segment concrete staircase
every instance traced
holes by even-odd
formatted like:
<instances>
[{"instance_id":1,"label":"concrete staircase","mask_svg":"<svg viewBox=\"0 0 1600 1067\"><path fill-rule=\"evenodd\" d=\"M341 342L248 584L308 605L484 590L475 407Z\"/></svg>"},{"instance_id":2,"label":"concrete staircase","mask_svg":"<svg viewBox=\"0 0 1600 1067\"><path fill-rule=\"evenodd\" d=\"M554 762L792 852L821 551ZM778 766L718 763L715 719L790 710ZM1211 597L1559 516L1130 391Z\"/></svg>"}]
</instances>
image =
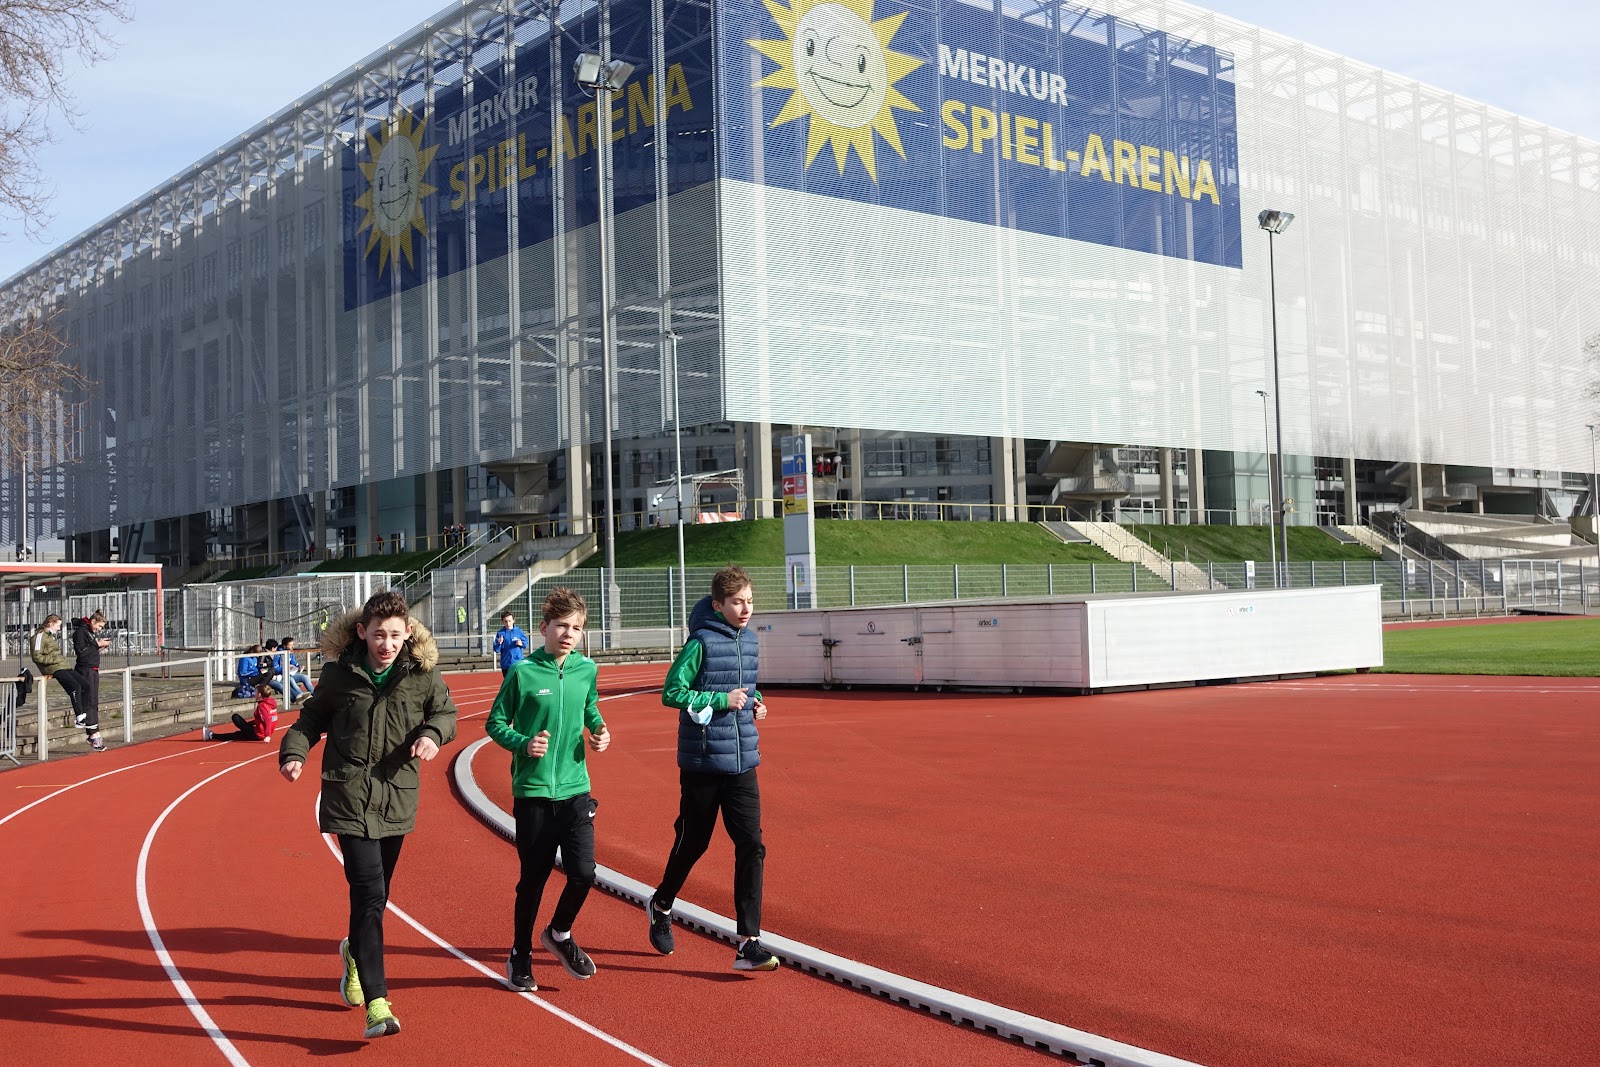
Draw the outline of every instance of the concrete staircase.
<instances>
[{"instance_id":1,"label":"concrete staircase","mask_svg":"<svg viewBox=\"0 0 1600 1067\"><path fill-rule=\"evenodd\" d=\"M1219 582L1213 582L1207 572L1186 561L1173 561L1115 523L1076 521L1066 524L1091 543L1095 544L1120 561L1141 565L1159 577L1171 583L1174 589L1180 591L1201 591L1225 587Z\"/></svg>"}]
</instances>

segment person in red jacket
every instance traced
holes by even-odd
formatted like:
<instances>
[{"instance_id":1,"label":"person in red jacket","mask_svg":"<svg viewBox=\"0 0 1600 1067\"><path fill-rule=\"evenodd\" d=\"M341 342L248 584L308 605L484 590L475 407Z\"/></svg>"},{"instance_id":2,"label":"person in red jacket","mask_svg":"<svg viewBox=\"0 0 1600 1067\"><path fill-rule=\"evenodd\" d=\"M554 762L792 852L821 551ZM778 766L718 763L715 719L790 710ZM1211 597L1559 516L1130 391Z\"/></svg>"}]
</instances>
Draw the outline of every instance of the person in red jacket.
<instances>
[{"instance_id":1,"label":"person in red jacket","mask_svg":"<svg viewBox=\"0 0 1600 1067\"><path fill-rule=\"evenodd\" d=\"M257 700L253 719L248 721L236 712L232 716L232 721L237 728L235 731L223 732L214 731L208 727L203 730L204 740L225 740L270 741L276 726L278 717L277 704L272 691L267 684L263 683L256 687Z\"/></svg>"}]
</instances>

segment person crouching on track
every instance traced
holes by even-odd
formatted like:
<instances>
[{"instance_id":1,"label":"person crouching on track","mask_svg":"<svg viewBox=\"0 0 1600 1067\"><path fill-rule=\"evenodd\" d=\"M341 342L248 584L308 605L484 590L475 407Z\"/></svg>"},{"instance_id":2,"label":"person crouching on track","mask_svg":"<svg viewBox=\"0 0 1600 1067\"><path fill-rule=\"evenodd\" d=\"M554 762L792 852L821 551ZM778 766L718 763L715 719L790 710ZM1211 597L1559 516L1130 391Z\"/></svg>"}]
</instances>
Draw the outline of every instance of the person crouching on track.
<instances>
[{"instance_id":1,"label":"person crouching on track","mask_svg":"<svg viewBox=\"0 0 1600 1067\"><path fill-rule=\"evenodd\" d=\"M587 609L581 594L559 586L544 601L539 629L544 644L509 670L485 723L488 736L511 753L513 807L520 872L515 897L512 946L507 963L507 981L514 990L536 990L531 967L532 931L545 884L553 869L557 847L561 852L566 883L549 925L541 932L540 941L574 979L584 980L594 975L596 966L571 935L572 926L595 880L594 801L586 763L585 742L597 753L607 749L611 737L598 709L597 664L576 649L585 629Z\"/></svg>"},{"instance_id":2,"label":"person crouching on track","mask_svg":"<svg viewBox=\"0 0 1600 1067\"><path fill-rule=\"evenodd\" d=\"M254 741L269 742L275 730L278 718L277 703L272 689L264 683L257 686L255 693L256 699L253 720L247 720L237 713L233 713L231 719L237 730L226 732L217 732L208 727L202 730L204 740L235 741Z\"/></svg>"},{"instance_id":3,"label":"person crouching on track","mask_svg":"<svg viewBox=\"0 0 1600 1067\"><path fill-rule=\"evenodd\" d=\"M329 742L323 749L319 824L322 831L338 837L349 887L350 911L348 934L339 949L343 968L339 991L347 1006L366 1006L365 1035L368 1039L397 1033L401 1027L389 1004L384 961L383 918L402 844L415 825L420 777L419 760L431 760L455 737L457 708L437 671L438 649L428 629L410 618L404 597L391 590L373 595L362 608L331 625L320 641L325 660L317 685L295 724L285 730L280 748L280 773L291 783L299 778L310 749L327 733Z\"/></svg>"},{"instance_id":4,"label":"person crouching on track","mask_svg":"<svg viewBox=\"0 0 1600 1067\"><path fill-rule=\"evenodd\" d=\"M75 725L85 728L88 742L95 751L104 751L105 745L98 734L98 709L91 715L87 703L87 683L67 662L59 640L64 620L57 614L50 614L32 637L30 645L31 658L42 675L54 678L67 693L74 713Z\"/></svg>"},{"instance_id":5,"label":"person crouching on track","mask_svg":"<svg viewBox=\"0 0 1600 1067\"><path fill-rule=\"evenodd\" d=\"M735 970L770 971L778 967L778 959L760 944L764 848L756 767L760 761L756 721L766 717L767 708L756 686L758 671L758 635L747 626L753 614L753 589L746 571L730 566L714 575L711 596L700 599L690 614L691 636L670 667L662 693L663 705L680 709L677 749L681 794L673 846L661 881L647 905L650 945L664 955L675 949L670 910L689 873L709 845L719 809L735 850L734 896L739 944L733 966Z\"/></svg>"}]
</instances>

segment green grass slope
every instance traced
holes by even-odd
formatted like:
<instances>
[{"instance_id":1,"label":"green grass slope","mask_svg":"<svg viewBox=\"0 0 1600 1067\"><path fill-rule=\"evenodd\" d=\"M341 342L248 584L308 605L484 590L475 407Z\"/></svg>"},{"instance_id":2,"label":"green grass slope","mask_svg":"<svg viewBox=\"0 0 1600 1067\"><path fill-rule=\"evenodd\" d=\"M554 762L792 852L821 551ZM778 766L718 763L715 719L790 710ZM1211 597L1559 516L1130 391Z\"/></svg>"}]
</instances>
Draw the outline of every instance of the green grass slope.
<instances>
[{"instance_id":1,"label":"green grass slope","mask_svg":"<svg viewBox=\"0 0 1600 1067\"><path fill-rule=\"evenodd\" d=\"M1176 560L1231 562L1248 560L1271 561L1270 527L1260 526L1132 524L1124 527L1159 551ZM1340 542L1317 528L1290 526L1288 531L1290 561L1297 562L1371 561L1379 557L1363 545Z\"/></svg>"},{"instance_id":2,"label":"green grass slope","mask_svg":"<svg viewBox=\"0 0 1600 1067\"><path fill-rule=\"evenodd\" d=\"M818 566L868 566L914 564L982 564L1113 563L1113 558L1096 546L1064 543L1034 524L1006 522L873 521L820 520L815 523ZM732 563L744 566L780 566L784 563L782 519L772 519L686 526L685 555L688 566L720 567ZM677 531L669 527L618 534L616 545L617 568L659 568L677 566ZM603 551L590 558L583 566L599 567L603 562Z\"/></svg>"}]
</instances>

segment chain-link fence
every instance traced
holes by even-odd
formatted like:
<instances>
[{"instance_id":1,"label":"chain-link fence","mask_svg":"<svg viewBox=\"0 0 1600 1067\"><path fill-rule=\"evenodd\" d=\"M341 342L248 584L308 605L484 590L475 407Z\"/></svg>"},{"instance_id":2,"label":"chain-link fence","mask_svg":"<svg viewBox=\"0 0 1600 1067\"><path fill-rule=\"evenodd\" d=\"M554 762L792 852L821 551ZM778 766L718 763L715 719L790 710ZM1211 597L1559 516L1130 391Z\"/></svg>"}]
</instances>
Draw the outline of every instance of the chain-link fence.
<instances>
[{"instance_id":1,"label":"chain-link fence","mask_svg":"<svg viewBox=\"0 0 1600 1067\"><path fill-rule=\"evenodd\" d=\"M313 647L324 625L396 580L396 574L360 572L188 586L164 592L164 633L157 637L155 591L108 592L67 597L38 595L27 605L9 604L12 633L20 650L32 627L52 612L74 619L101 609L108 617L109 657L149 655L160 650L237 650L271 637L293 636L305 648ZM1387 616L1500 615L1515 609L1570 611L1600 610L1600 568L1590 561L1407 561L1292 562L1278 567L1282 581L1296 588L1363 584L1381 585ZM1169 591L1174 577L1128 562L1087 564L843 566L816 569L817 606L827 608L962 600ZM530 571L519 569L442 569L408 583L402 591L445 650L486 655L502 611L511 610L523 624L536 624L544 597L559 584L578 590L589 604L590 641L597 644L618 624L606 599L605 568L579 568L559 577L529 582ZM612 645L666 647L683 628L683 612L708 592L715 567L689 567L685 581L676 569L618 570L621 627ZM1184 590L1272 588L1274 573L1267 562L1184 564ZM787 608L783 567L750 567L761 612Z\"/></svg>"}]
</instances>

